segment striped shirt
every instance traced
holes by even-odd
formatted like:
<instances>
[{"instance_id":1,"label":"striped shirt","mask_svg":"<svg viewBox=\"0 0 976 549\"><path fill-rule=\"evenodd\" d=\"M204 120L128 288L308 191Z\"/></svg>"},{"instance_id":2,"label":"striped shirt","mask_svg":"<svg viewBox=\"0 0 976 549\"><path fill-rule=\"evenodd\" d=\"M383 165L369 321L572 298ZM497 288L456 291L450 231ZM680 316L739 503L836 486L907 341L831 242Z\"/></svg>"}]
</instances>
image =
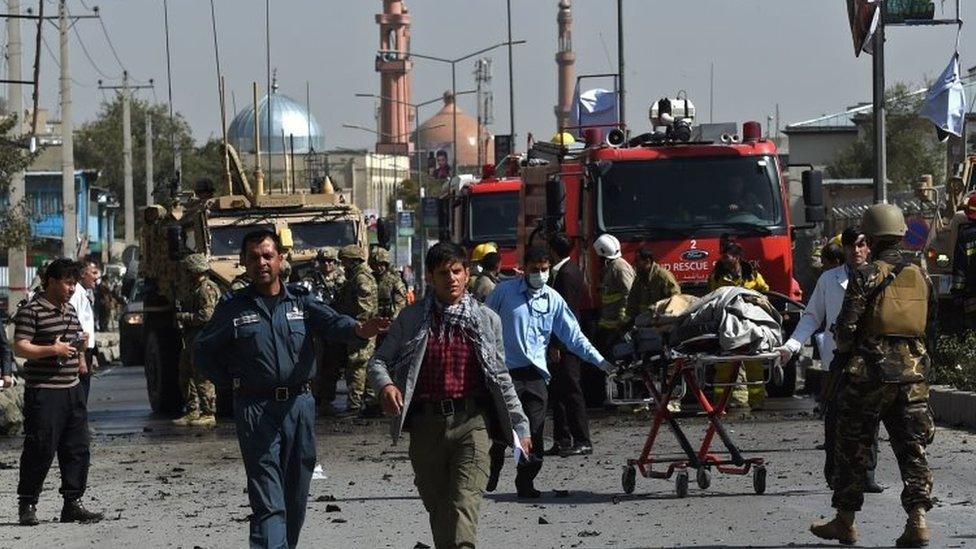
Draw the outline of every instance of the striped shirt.
<instances>
[{"instance_id":1,"label":"striped shirt","mask_svg":"<svg viewBox=\"0 0 976 549\"><path fill-rule=\"evenodd\" d=\"M74 308L70 303L66 303L59 309L43 297L43 294L37 294L25 305L18 310L14 320L15 324L14 341L27 340L33 344L42 346L51 345L59 335L63 341L75 338L82 328ZM22 371L27 387L52 389L69 388L78 384L79 364L79 356L64 358L56 356L26 360Z\"/></svg>"}]
</instances>

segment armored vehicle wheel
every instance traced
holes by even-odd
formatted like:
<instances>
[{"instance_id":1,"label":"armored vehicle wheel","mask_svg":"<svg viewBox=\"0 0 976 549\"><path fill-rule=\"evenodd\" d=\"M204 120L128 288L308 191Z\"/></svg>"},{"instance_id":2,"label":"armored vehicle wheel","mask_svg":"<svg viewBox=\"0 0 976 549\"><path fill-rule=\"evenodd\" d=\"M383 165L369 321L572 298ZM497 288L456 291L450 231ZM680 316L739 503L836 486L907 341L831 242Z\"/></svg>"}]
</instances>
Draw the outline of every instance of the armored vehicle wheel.
<instances>
[{"instance_id":1,"label":"armored vehicle wheel","mask_svg":"<svg viewBox=\"0 0 976 549\"><path fill-rule=\"evenodd\" d=\"M179 345L170 338L156 330L149 330L146 335L145 360L145 371L149 401L153 411L160 414L175 415L180 413L183 403L182 396L179 390L178 368L179 362Z\"/></svg>"}]
</instances>

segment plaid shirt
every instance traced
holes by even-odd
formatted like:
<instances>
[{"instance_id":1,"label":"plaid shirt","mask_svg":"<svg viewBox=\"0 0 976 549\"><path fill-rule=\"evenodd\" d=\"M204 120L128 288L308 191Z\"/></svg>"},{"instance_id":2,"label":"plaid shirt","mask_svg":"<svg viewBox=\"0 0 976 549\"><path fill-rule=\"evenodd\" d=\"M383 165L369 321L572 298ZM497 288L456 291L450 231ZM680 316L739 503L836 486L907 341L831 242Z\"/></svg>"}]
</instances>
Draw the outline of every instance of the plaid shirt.
<instances>
[{"instance_id":1,"label":"plaid shirt","mask_svg":"<svg viewBox=\"0 0 976 549\"><path fill-rule=\"evenodd\" d=\"M435 325L428 338L426 351L420 371L415 392L418 401L432 402L449 399L457 399L470 395L481 388L483 384L476 357L474 344L463 332L460 328L452 327L442 332L436 325L440 319L435 319Z\"/></svg>"}]
</instances>

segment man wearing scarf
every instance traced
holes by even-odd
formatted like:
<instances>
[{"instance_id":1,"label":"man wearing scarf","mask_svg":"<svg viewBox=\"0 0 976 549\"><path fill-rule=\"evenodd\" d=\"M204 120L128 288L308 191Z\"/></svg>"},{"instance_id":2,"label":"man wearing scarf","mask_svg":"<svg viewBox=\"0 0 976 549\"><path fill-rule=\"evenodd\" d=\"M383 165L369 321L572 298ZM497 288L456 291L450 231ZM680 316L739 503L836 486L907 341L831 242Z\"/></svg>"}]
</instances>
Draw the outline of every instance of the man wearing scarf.
<instances>
[{"instance_id":1,"label":"man wearing scarf","mask_svg":"<svg viewBox=\"0 0 976 549\"><path fill-rule=\"evenodd\" d=\"M472 298L466 291L469 277L466 251L455 243L441 242L427 251L425 265L431 289L423 300L407 307L394 320L385 339L368 362L368 378L379 397L383 412L392 417L391 432L395 444L404 430L410 432L409 455L415 475L415 484L428 513L436 549L475 548L479 508L487 481L490 439L511 446L517 437L526 453L532 450L529 427L505 364L501 322L495 313Z\"/></svg>"}]
</instances>

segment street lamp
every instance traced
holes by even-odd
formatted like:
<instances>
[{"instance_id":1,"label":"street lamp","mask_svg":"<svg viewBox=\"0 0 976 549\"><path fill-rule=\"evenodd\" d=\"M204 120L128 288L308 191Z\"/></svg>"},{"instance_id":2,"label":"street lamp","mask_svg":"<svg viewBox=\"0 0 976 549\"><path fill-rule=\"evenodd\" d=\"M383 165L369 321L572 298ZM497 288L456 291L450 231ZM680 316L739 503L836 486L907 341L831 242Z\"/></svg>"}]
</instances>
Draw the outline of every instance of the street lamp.
<instances>
[{"instance_id":1,"label":"street lamp","mask_svg":"<svg viewBox=\"0 0 976 549\"><path fill-rule=\"evenodd\" d=\"M445 63L451 66L452 93L455 103L452 115L452 131L453 135L452 146L452 175L457 175L457 109L456 98L457 94L456 87L456 64L495 49L505 46L517 45L526 43L525 40L512 41L508 41L499 43L454 59L449 59L430 55L420 54L411 51L406 54L407 57L412 57ZM388 55L390 54L397 55L401 53L397 50L378 50L379 55Z\"/></svg>"}]
</instances>

